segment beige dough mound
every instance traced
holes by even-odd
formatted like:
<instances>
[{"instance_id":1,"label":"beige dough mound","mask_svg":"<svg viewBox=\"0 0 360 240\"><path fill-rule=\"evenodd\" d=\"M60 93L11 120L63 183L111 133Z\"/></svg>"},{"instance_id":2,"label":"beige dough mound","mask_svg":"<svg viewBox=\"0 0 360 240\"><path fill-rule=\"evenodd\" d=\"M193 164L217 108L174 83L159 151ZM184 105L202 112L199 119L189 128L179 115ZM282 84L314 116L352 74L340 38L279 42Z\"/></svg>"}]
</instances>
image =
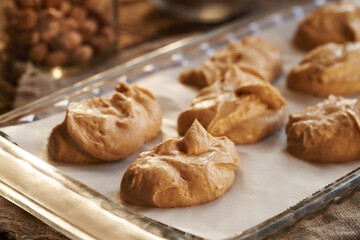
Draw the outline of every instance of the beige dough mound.
<instances>
[{"instance_id":1,"label":"beige dough mound","mask_svg":"<svg viewBox=\"0 0 360 240\"><path fill-rule=\"evenodd\" d=\"M53 159L58 161L76 163L88 163L118 160L131 154L139 150L144 143L149 141L155 137L159 133L162 120L162 116L160 107L153 95L147 90L135 86L131 86L125 83L121 83L116 88L116 92L110 99L102 98L94 98L76 103L70 103L67 110L66 116L64 121L53 129L49 139L48 150Z\"/></svg>"},{"instance_id":2,"label":"beige dough mound","mask_svg":"<svg viewBox=\"0 0 360 240\"><path fill-rule=\"evenodd\" d=\"M314 106L308 108L302 112L290 115L286 128L287 140L287 149L291 154L308 161L328 163L335 163L360 160L360 100L356 99L348 99L341 97L336 97L331 95L328 99Z\"/></svg>"},{"instance_id":3,"label":"beige dough mound","mask_svg":"<svg viewBox=\"0 0 360 240\"><path fill-rule=\"evenodd\" d=\"M232 67L226 74L224 79L217 81L208 87L201 90L189 107L180 114L178 118L178 131L182 136L187 131L196 118L200 123L208 132L214 136L226 136L237 144L242 144L253 143L271 135L281 127L285 119L286 105L285 101L276 89L269 84L250 74L244 72L236 67Z\"/></svg>"},{"instance_id":4,"label":"beige dough mound","mask_svg":"<svg viewBox=\"0 0 360 240\"><path fill-rule=\"evenodd\" d=\"M318 8L314 11L308 14L304 20L299 24L294 36L294 42L297 47L308 50L323 44L331 42L338 43L344 43L350 41L360 41L360 7L351 2L334 2L332 3L328 3Z\"/></svg>"},{"instance_id":5,"label":"beige dough mound","mask_svg":"<svg viewBox=\"0 0 360 240\"><path fill-rule=\"evenodd\" d=\"M342 44L328 43L328 44L320 46L314 49L305 56L302 61L291 70L287 78L287 87L291 89L318 96L327 96L331 94L340 95L358 93L360 92L360 69L359 65L360 59L360 43L352 43Z\"/></svg>"},{"instance_id":6,"label":"beige dough mound","mask_svg":"<svg viewBox=\"0 0 360 240\"><path fill-rule=\"evenodd\" d=\"M205 203L216 199L223 195L226 190L232 185L235 177L235 171L240 162L238 154L232 142L225 137L214 137L207 133L203 128L196 120L184 137L178 140L172 139L167 140L159 144L149 151L140 154L136 160L129 166L122 179L120 192L123 199L133 204L144 206L152 206L165 208L190 206Z\"/></svg>"},{"instance_id":7,"label":"beige dough mound","mask_svg":"<svg viewBox=\"0 0 360 240\"><path fill-rule=\"evenodd\" d=\"M245 37L239 42L231 42L225 47L216 53L199 68L192 69L182 73L179 78L179 81L183 83L197 86L201 88L208 86L214 82L223 78L225 74L232 66L236 66L245 72L252 74L267 82L270 82L280 74L282 66L282 55L278 48L270 42L258 37Z\"/></svg>"}]
</instances>

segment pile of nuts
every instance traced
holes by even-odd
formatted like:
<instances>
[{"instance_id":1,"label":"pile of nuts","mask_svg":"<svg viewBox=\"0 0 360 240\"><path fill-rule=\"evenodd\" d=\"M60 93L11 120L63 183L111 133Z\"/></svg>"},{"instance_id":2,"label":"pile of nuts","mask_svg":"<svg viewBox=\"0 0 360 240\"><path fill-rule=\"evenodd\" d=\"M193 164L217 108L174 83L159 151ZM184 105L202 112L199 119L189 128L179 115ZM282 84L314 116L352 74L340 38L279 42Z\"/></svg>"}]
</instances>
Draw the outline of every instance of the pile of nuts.
<instances>
[{"instance_id":1,"label":"pile of nuts","mask_svg":"<svg viewBox=\"0 0 360 240\"><path fill-rule=\"evenodd\" d=\"M16 58L22 60L29 60L36 64L43 65L50 67L83 64L88 62L95 56L103 54L115 45L115 31L112 16L100 9L98 0L11 0L4 9L7 20L7 25L6 30L8 37L7 51Z\"/></svg>"}]
</instances>

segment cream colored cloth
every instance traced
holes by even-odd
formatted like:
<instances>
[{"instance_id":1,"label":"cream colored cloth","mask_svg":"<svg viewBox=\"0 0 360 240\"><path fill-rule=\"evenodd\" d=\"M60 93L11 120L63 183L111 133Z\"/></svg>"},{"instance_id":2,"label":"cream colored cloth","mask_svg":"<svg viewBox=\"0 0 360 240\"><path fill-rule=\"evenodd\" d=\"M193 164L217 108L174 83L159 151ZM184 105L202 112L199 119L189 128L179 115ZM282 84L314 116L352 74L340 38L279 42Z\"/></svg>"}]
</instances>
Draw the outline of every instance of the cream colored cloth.
<instances>
[{"instance_id":1,"label":"cream colored cloth","mask_svg":"<svg viewBox=\"0 0 360 240\"><path fill-rule=\"evenodd\" d=\"M354 195L344 200L338 204L332 204L323 212L321 212L313 217L308 216L280 234L275 239L291 240L306 239L310 240L314 239L335 240L345 239L344 240L360 239L360 191L356 191Z\"/></svg>"}]
</instances>

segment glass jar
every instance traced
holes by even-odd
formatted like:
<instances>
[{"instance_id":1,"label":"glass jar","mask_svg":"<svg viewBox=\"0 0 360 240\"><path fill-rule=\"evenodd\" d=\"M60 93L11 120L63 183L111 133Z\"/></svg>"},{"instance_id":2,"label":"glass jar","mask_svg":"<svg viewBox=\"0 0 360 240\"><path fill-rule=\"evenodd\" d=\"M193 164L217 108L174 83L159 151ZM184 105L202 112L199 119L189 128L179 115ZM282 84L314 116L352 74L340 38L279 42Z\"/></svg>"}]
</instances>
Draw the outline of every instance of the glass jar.
<instances>
[{"instance_id":1,"label":"glass jar","mask_svg":"<svg viewBox=\"0 0 360 240\"><path fill-rule=\"evenodd\" d=\"M6 21L5 31L7 36L6 46L6 50L9 55L16 60L29 61L36 65L47 68L62 67L70 67L86 65L94 60L107 54L115 48L116 44L117 0L8 0L3 8Z\"/></svg>"}]
</instances>

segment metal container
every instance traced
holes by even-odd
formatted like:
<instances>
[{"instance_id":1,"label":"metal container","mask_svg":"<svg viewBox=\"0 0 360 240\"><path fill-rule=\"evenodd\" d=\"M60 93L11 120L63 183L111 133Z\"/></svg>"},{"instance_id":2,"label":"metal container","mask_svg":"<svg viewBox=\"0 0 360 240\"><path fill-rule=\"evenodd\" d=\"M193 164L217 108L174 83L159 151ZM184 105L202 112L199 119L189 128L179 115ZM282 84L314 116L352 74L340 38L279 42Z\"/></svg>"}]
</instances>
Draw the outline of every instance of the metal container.
<instances>
[{"instance_id":1,"label":"metal container","mask_svg":"<svg viewBox=\"0 0 360 240\"><path fill-rule=\"evenodd\" d=\"M249 0L195 0L197 1L189 0L152 0L157 8L164 11L172 14L178 17L188 20L198 22L211 23L220 22L225 20L237 14L239 14L245 11L249 8L250 2Z\"/></svg>"}]
</instances>

